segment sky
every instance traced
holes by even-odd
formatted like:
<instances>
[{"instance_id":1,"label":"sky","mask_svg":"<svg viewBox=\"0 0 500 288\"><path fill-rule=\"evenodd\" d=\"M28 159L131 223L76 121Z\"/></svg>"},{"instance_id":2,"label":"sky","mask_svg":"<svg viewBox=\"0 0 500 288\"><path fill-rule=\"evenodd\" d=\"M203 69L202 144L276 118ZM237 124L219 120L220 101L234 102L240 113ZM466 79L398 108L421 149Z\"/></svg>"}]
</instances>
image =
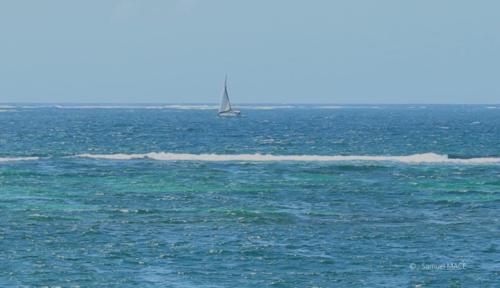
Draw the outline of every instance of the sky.
<instances>
[{"instance_id":1,"label":"sky","mask_svg":"<svg viewBox=\"0 0 500 288\"><path fill-rule=\"evenodd\" d=\"M250 0L92 0L78 1L56 0L0 1L0 102L101 103L190 103L219 101L225 73L229 78L229 90L232 101L236 103L441 103L445 104L500 103L500 0L426 0L412 1L390 0Z\"/></svg>"}]
</instances>

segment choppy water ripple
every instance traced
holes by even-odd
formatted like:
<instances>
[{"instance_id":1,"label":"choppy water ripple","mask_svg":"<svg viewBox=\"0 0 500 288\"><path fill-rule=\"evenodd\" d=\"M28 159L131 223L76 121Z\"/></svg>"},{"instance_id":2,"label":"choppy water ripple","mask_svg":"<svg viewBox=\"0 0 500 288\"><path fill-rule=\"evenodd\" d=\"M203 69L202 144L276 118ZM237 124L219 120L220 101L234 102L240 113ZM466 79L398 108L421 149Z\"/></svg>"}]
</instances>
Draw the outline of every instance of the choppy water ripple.
<instances>
[{"instance_id":1,"label":"choppy water ripple","mask_svg":"<svg viewBox=\"0 0 500 288\"><path fill-rule=\"evenodd\" d=\"M440 165L424 162L417 165L391 161L346 162L298 161L152 161L141 156L155 150L174 153L231 155L260 153L265 155L412 155L432 151L453 160L498 157L500 117L496 109L451 106L420 109L392 108L247 110L245 118L224 120L214 118L212 111L171 109L76 109L42 108L16 113L1 113L0 157L19 160L0 162L0 287L76 286L89 287L412 287L420 283L424 287L495 287L498 278L500 179L499 165L464 165L460 161ZM111 155L120 154L141 154L140 158L130 161L73 157L80 154ZM481 124L464 125L477 121Z\"/></svg>"}]
</instances>

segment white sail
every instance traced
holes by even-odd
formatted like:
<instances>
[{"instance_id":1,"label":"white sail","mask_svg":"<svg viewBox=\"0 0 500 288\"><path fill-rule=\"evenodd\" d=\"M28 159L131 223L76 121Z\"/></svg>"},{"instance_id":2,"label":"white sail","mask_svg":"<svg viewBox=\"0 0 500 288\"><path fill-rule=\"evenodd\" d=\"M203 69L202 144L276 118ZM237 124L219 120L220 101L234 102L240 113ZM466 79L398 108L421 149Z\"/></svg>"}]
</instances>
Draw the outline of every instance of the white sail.
<instances>
[{"instance_id":1,"label":"white sail","mask_svg":"<svg viewBox=\"0 0 500 288\"><path fill-rule=\"evenodd\" d=\"M227 87L227 76L224 83L224 89L220 106L219 111L219 113L229 112L232 110L228 94Z\"/></svg>"},{"instance_id":2,"label":"white sail","mask_svg":"<svg viewBox=\"0 0 500 288\"><path fill-rule=\"evenodd\" d=\"M241 115L240 111L234 110L232 109L229 98L227 88L227 76L226 76L224 84L224 88L220 106L219 108L218 115L220 117L237 117Z\"/></svg>"}]
</instances>

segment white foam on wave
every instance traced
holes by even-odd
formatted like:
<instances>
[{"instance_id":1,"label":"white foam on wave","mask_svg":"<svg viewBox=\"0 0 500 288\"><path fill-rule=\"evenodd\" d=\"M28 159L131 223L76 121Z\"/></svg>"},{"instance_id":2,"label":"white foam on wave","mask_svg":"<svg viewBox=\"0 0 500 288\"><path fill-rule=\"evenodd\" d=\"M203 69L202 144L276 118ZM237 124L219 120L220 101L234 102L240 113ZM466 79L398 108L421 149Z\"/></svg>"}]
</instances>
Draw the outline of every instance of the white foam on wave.
<instances>
[{"instance_id":1,"label":"white foam on wave","mask_svg":"<svg viewBox=\"0 0 500 288\"><path fill-rule=\"evenodd\" d=\"M160 106L155 106L160 108L158 109L169 109L188 110L215 110L219 107L216 105L164 105Z\"/></svg>"},{"instance_id":2,"label":"white foam on wave","mask_svg":"<svg viewBox=\"0 0 500 288\"><path fill-rule=\"evenodd\" d=\"M169 105L56 105L53 107L60 109L168 109L189 110L215 110L219 106L213 105L182 105L173 104Z\"/></svg>"},{"instance_id":3,"label":"white foam on wave","mask_svg":"<svg viewBox=\"0 0 500 288\"><path fill-rule=\"evenodd\" d=\"M21 106L17 106L16 108L25 109L39 109L52 108L55 106L51 105L19 105Z\"/></svg>"},{"instance_id":4,"label":"white foam on wave","mask_svg":"<svg viewBox=\"0 0 500 288\"><path fill-rule=\"evenodd\" d=\"M184 110L217 110L220 106L216 104L161 104L159 105L60 105L48 106L61 109L161 109ZM319 106L297 105L263 105L237 104L232 106L237 109L248 110L267 110L290 109L298 108L305 109L337 109L346 108L343 106ZM47 106L42 106L39 108L46 108ZM26 106L22 108L27 108Z\"/></svg>"},{"instance_id":5,"label":"white foam on wave","mask_svg":"<svg viewBox=\"0 0 500 288\"><path fill-rule=\"evenodd\" d=\"M491 157L464 159L456 159L450 158L446 155L431 153L417 154L405 156L370 156L356 155L352 156L336 155L332 156L314 155L282 155L260 154L199 154L177 153L154 152L143 154L83 154L77 155L77 157L98 159L119 160L147 159L165 161L207 161L212 162L235 161L262 162L296 161L301 162L332 162L345 161L396 162L415 164L425 163L448 164L500 164L500 157Z\"/></svg>"},{"instance_id":6,"label":"white foam on wave","mask_svg":"<svg viewBox=\"0 0 500 288\"><path fill-rule=\"evenodd\" d=\"M130 105L55 105L54 108L61 109L147 109L151 106Z\"/></svg>"},{"instance_id":7,"label":"white foam on wave","mask_svg":"<svg viewBox=\"0 0 500 288\"><path fill-rule=\"evenodd\" d=\"M15 108L16 108L15 106L7 105L0 105L0 113L15 112L16 112Z\"/></svg>"},{"instance_id":8,"label":"white foam on wave","mask_svg":"<svg viewBox=\"0 0 500 288\"><path fill-rule=\"evenodd\" d=\"M314 108L319 109L342 109L346 108L346 106L332 105L323 105L319 106L315 106Z\"/></svg>"},{"instance_id":9,"label":"white foam on wave","mask_svg":"<svg viewBox=\"0 0 500 288\"><path fill-rule=\"evenodd\" d=\"M293 105L238 105L234 108L249 110L267 110L286 109L292 109L297 107Z\"/></svg>"},{"instance_id":10,"label":"white foam on wave","mask_svg":"<svg viewBox=\"0 0 500 288\"><path fill-rule=\"evenodd\" d=\"M315 106L305 106L314 109L381 109L384 107L379 106L375 106L359 105L319 105Z\"/></svg>"},{"instance_id":11,"label":"white foam on wave","mask_svg":"<svg viewBox=\"0 0 500 288\"><path fill-rule=\"evenodd\" d=\"M30 161L37 160L40 158L38 157L0 157L0 162L6 162L23 161Z\"/></svg>"}]
</instances>

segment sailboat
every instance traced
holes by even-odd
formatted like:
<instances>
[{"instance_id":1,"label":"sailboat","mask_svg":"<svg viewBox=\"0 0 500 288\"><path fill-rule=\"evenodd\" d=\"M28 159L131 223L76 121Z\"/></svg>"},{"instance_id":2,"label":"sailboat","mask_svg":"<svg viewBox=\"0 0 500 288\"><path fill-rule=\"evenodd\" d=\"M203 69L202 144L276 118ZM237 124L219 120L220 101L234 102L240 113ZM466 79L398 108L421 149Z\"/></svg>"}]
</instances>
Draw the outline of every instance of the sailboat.
<instances>
[{"instance_id":1,"label":"sailboat","mask_svg":"<svg viewBox=\"0 0 500 288\"><path fill-rule=\"evenodd\" d=\"M221 117L236 117L241 115L240 111L232 109L229 98L227 88L227 75L226 75L224 83L224 88L220 106L218 112L218 116Z\"/></svg>"}]
</instances>

